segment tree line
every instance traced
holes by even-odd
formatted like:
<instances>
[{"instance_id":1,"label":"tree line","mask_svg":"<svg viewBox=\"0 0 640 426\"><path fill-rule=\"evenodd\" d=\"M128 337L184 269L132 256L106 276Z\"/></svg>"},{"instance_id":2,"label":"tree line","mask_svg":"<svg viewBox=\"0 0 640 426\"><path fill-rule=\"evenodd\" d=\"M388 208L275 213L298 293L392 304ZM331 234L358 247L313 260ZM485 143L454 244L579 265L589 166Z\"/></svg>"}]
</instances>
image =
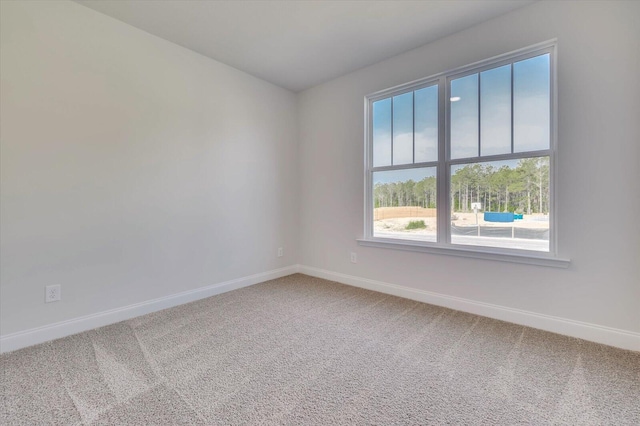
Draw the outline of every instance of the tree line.
<instances>
[{"instance_id":1,"label":"tree line","mask_svg":"<svg viewBox=\"0 0 640 426\"><path fill-rule=\"evenodd\" d=\"M451 179L451 206L455 212L472 212L471 203L476 202L481 203L483 211L514 212L527 214L538 213L548 214L550 205L549 176L549 157L536 158L520 159L515 169L504 165L498 168L491 165L470 164L456 170ZM418 206L428 208L436 208L436 177L427 177L417 182L409 180L403 182L379 183L374 186L374 207Z\"/></svg>"}]
</instances>

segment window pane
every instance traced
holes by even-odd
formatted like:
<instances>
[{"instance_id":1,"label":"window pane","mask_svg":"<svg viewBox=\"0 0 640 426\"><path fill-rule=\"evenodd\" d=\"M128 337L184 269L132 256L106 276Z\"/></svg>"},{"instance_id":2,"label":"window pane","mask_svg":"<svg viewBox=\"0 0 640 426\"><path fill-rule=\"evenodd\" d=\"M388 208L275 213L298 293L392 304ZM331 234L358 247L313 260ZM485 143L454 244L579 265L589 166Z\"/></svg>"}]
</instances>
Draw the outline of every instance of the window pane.
<instances>
[{"instance_id":1,"label":"window pane","mask_svg":"<svg viewBox=\"0 0 640 426\"><path fill-rule=\"evenodd\" d=\"M398 96L393 97L393 157L392 161L393 165L408 164L413 163L413 92L409 92Z\"/></svg>"},{"instance_id":2,"label":"window pane","mask_svg":"<svg viewBox=\"0 0 640 426\"><path fill-rule=\"evenodd\" d=\"M549 251L549 212L550 208L549 171L549 157L456 165L451 167L451 197L452 205L451 228L451 240L453 244L482 246L541 251Z\"/></svg>"},{"instance_id":3,"label":"window pane","mask_svg":"<svg viewBox=\"0 0 640 426\"><path fill-rule=\"evenodd\" d=\"M550 54L546 54L512 64L514 68L514 152L522 152L550 148Z\"/></svg>"},{"instance_id":4,"label":"window pane","mask_svg":"<svg viewBox=\"0 0 640 426\"><path fill-rule=\"evenodd\" d=\"M407 240L428 241L435 242L437 230L436 209L436 167L431 167L377 172L373 172L373 222L374 226L373 233L374 237L389 238L398 238Z\"/></svg>"},{"instance_id":5,"label":"window pane","mask_svg":"<svg viewBox=\"0 0 640 426\"><path fill-rule=\"evenodd\" d=\"M451 96L450 100L451 110L451 157L452 159L478 156L478 74L473 74L468 76L451 81Z\"/></svg>"},{"instance_id":6,"label":"window pane","mask_svg":"<svg viewBox=\"0 0 640 426\"><path fill-rule=\"evenodd\" d=\"M373 163L374 167L391 165L391 99L387 98L373 103Z\"/></svg>"},{"instance_id":7,"label":"window pane","mask_svg":"<svg viewBox=\"0 0 640 426\"><path fill-rule=\"evenodd\" d=\"M437 86L431 86L414 92L415 100L415 162L426 162L438 160L438 90Z\"/></svg>"},{"instance_id":8,"label":"window pane","mask_svg":"<svg viewBox=\"0 0 640 426\"><path fill-rule=\"evenodd\" d=\"M481 91L480 97L481 101L481 156L494 155L511 153L511 66L507 65L482 72L480 77Z\"/></svg>"}]
</instances>

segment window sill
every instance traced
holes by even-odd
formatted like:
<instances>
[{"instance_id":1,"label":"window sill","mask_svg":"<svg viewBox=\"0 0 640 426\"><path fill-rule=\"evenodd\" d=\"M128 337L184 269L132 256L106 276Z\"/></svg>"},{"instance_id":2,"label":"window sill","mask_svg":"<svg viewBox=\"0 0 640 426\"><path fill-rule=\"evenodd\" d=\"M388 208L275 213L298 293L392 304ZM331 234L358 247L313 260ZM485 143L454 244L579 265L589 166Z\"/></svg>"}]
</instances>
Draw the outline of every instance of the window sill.
<instances>
[{"instance_id":1,"label":"window sill","mask_svg":"<svg viewBox=\"0 0 640 426\"><path fill-rule=\"evenodd\" d=\"M358 244L362 246L418 252L489 260L542 266L560 268L568 268L570 264L570 259L557 258L547 254L525 251L521 253L505 253L490 248L476 249L469 247L434 245L429 245L422 243L414 243L410 241L402 241L373 238L368 239L357 239Z\"/></svg>"}]
</instances>

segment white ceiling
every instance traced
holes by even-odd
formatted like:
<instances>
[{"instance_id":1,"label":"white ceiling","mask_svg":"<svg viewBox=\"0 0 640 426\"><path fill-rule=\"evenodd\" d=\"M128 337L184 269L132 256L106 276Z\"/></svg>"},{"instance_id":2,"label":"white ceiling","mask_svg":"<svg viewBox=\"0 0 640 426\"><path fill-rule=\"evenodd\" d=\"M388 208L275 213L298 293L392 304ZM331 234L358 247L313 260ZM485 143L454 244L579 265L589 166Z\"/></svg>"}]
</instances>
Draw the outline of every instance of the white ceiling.
<instances>
[{"instance_id":1,"label":"white ceiling","mask_svg":"<svg viewBox=\"0 0 640 426\"><path fill-rule=\"evenodd\" d=\"M364 1L230 1L176 0L74 0L79 3L165 39L285 88L295 91L302 90L417 47L531 3L531 0Z\"/></svg>"}]
</instances>

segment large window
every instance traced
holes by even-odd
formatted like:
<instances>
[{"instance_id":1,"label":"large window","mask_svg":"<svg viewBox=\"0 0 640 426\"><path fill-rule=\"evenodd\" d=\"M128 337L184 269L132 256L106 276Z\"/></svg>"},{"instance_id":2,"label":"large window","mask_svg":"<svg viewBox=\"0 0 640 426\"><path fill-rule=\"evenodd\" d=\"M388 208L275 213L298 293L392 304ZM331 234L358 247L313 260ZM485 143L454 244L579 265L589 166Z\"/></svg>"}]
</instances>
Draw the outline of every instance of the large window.
<instances>
[{"instance_id":1,"label":"large window","mask_svg":"<svg viewBox=\"0 0 640 426\"><path fill-rule=\"evenodd\" d=\"M436 76L367 96L366 186L366 225L364 242L386 243L399 248L420 246L453 250L551 257L555 254L554 175L555 154L554 91L555 43L547 43Z\"/></svg>"}]
</instances>

